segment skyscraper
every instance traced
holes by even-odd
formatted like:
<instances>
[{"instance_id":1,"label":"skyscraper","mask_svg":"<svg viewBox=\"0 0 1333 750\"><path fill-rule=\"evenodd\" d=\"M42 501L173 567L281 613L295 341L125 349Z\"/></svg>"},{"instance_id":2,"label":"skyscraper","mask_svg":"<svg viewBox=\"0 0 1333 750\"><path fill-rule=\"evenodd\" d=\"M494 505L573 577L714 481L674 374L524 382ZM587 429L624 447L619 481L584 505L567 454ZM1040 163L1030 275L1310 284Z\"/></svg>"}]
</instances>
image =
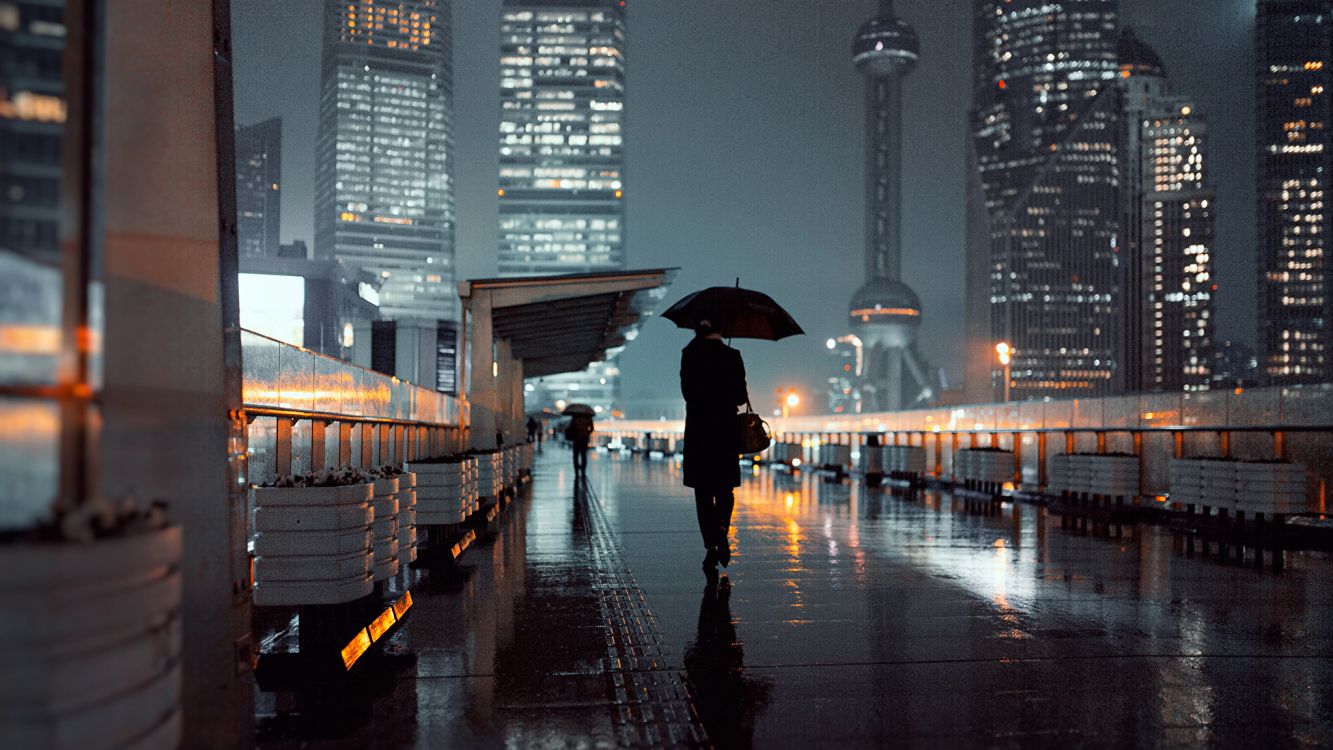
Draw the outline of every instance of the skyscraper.
<instances>
[{"instance_id":1,"label":"skyscraper","mask_svg":"<svg viewBox=\"0 0 1333 750\"><path fill-rule=\"evenodd\" d=\"M850 323L862 347L860 390L863 411L899 410L928 401L935 393L934 384L915 346L923 308L916 293L901 280L902 77L913 70L919 57L919 41L913 28L895 15L892 0L881 0L878 15L863 25L852 43L855 68L866 78L865 187L865 284L854 294L849 307Z\"/></svg>"},{"instance_id":2,"label":"skyscraper","mask_svg":"<svg viewBox=\"0 0 1333 750\"><path fill-rule=\"evenodd\" d=\"M379 294L381 314L388 318L451 319L456 318L453 179L451 9L449 0L325 0L319 134L317 139L315 254L374 272L384 280Z\"/></svg>"},{"instance_id":3,"label":"skyscraper","mask_svg":"<svg viewBox=\"0 0 1333 750\"><path fill-rule=\"evenodd\" d=\"M1256 113L1259 268L1259 346L1261 377L1273 385L1333 381L1333 268L1330 264L1330 213L1326 207L1333 170L1333 142L1328 133L1333 124L1333 26L1333 0L1259 0L1257 18L1257 109Z\"/></svg>"},{"instance_id":4,"label":"skyscraper","mask_svg":"<svg viewBox=\"0 0 1333 750\"><path fill-rule=\"evenodd\" d=\"M601 272L625 268L624 196L625 8L620 0L505 0L502 11L501 70L501 120L499 138L499 224L498 271L503 276ZM530 403L542 406L574 401L586 403L604 413L614 408L618 371L611 359L584 373L549 377L528 385Z\"/></svg>"},{"instance_id":5,"label":"skyscraper","mask_svg":"<svg viewBox=\"0 0 1333 750\"><path fill-rule=\"evenodd\" d=\"M0 248L38 259L55 260L60 241L61 141L66 114L61 62L65 35L63 3L20 1L0 4Z\"/></svg>"},{"instance_id":6,"label":"skyscraper","mask_svg":"<svg viewBox=\"0 0 1333 750\"><path fill-rule=\"evenodd\" d=\"M990 223L992 340L1009 344L1014 353L1010 372L1012 398L1096 396L1120 390L1123 378L1122 281L1121 228L1123 203L1121 93L1115 82L1119 72L1117 0L1050 3L1045 0L976 0L974 26L973 138ZM1001 394L1004 369L995 363L992 370Z\"/></svg>"},{"instance_id":7,"label":"skyscraper","mask_svg":"<svg viewBox=\"0 0 1333 750\"><path fill-rule=\"evenodd\" d=\"M1126 144L1127 206L1124 249L1128 265L1125 289L1126 341L1126 383L1131 391L1201 390L1210 387L1213 332L1215 198L1207 183L1210 170L1207 126L1191 99L1172 93L1165 68L1158 54L1127 29L1122 34L1119 47L1121 85L1125 93L1127 140Z\"/></svg>"},{"instance_id":8,"label":"skyscraper","mask_svg":"<svg viewBox=\"0 0 1333 750\"><path fill-rule=\"evenodd\" d=\"M276 256L279 245L280 213L282 123L280 118L273 118L256 124L238 128L235 137L235 157L238 248L240 257L255 257Z\"/></svg>"}]
</instances>

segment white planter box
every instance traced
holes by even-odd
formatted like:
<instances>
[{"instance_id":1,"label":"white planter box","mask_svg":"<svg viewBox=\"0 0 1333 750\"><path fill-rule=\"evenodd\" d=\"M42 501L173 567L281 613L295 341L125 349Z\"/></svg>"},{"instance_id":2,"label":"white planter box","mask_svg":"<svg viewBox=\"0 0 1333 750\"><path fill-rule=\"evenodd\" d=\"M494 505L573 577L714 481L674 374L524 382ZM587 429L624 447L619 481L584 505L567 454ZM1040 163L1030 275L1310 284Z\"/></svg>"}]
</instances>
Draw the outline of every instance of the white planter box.
<instances>
[{"instance_id":1,"label":"white planter box","mask_svg":"<svg viewBox=\"0 0 1333 750\"><path fill-rule=\"evenodd\" d=\"M258 583L265 584L272 582L318 582L333 583L358 581L371 571L374 561L373 555L368 548L353 553L344 555L264 556L257 557L255 565L255 578Z\"/></svg>"},{"instance_id":2,"label":"white planter box","mask_svg":"<svg viewBox=\"0 0 1333 750\"><path fill-rule=\"evenodd\" d=\"M338 604L353 601L369 595L374 590L374 582L371 575L367 574L362 580L332 583L322 582L257 582L253 592L253 603L258 606L289 606Z\"/></svg>"},{"instance_id":3,"label":"white planter box","mask_svg":"<svg viewBox=\"0 0 1333 750\"><path fill-rule=\"evenodd\" d=\"M180 529L171 528L82 544L13 543L0 547L0 702L0 747L98 749L128 746L172 748L180 742L181 579L179 568L182 548Z\"/></svg>"},{"instance_id":4,"label":"white planter box","mask_svg":"<svg viewBox=\"0 0 1333 750\"><path fill-rule=\"evenodd\" d=\"M377 498L396 495L399 488L399 481L397 476L376 479L371 483L373 488L373 494Z\"/></svg>"},{"instance_id":5,"label":"white planter box","mask_svg":"<svg viewBox=\"0 0 1333 750\"><path fill-rule=\"evenodd\" d=\"M255 553L260 556L309 555L340 555L369 550L373 539L371 530L368 526L338 532L314 531L263 532L256 536L254 543Z\"/></svg>"},{"instance_id":6,"label":"white planter box","mask_svg":"<svg viewBox=\"0 0 1333 750\"><path fill-rule=\"evenodd\" d=\"M255 527L258 532L275 531L344 531L371 526L375 512L369 502L353 505L325 506L261 506L255 510Z\"/></svg>"},{"instance_id":7,"label":"white planter box","mask_svg":"<svg viewBox=\"0 0 1333 750\"><path fill-rule=\"evenodd\" d=\"M399 573L399 558L400 550L398 538L394 536L386 540L376 540L374 547L374 580L378 582L389 578Z\"/></svg>"},{"instance_id":8,"label":"white planter box","mask_svg":"<svg viewBox=\"0 0 1333 750\"><path fill-rule=\"evenodd\" d=\"M370 483L331 487L282 488L276 487L252 487L251 492L253 505L257 507L355 505L367 502L373 497L373 488Z\"/></svg>"}]
</instances>

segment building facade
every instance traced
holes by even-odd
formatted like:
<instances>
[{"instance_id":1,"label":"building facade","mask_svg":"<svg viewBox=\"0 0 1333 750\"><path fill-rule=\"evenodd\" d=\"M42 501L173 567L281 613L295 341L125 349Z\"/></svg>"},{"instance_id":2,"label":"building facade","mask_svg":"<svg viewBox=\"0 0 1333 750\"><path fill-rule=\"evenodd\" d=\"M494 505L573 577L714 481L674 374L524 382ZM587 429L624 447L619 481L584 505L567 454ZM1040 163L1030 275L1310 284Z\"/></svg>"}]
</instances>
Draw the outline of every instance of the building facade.
<instances>
[{"instance_id":1,"label":"building facade","mask_svg":"<svg viewBox=\"0 0 1333 750\"><path fill-rule=\"evenodd\" d=\"M501 72L501 119L499 137L499 204L498 269L500 276L514 276L604 272L625 268L625 158L623 125L625 113L625 9L619 0L505 0L502 7ZM612 356L583 373L545 377L525 385L529 405L535 408L557 407L574 402L588 403L601 414L615 411L619 373Z\"/></svg>"},{"instance_id":2,"label":"building facade","mask_svg":"<svg viewBox=\"0 0 1333 750\"><path fill-rule=\"evenodd\" d=\"M1044 0L978 0L975 5L974 50L973 140L989 218L991 327L993 342L1007 342L1014 353L1009 373L1011 398L1070 397L1110 394L1123 388L1122 282L1123 139L1121 91L1118 87L1118 8L1116 0L1085 0L1055 5ZM992 375L1001 382L1006 371L996 360Z\"/></svg>"},{"instance_id":3,"label":"building facade","mask_svg":"<svg viewBox=\"0 0 1333 750\"><path fill-rule=\"evenodd\" d=\"M1211 168L1207 125L1191 99L1172 92L1161 58L1127 29L1120 40L1120 82L1125 96L1127 199L1124 248L1128 264L1125 291L1126 356L1124 362L1127 388L1132 391L1204 390L1210 387L1214 330L1215 195L1209 187Z\"/></svg>"},{"instance_id":4,"label":"building facade","mask_svg":"<svg viewBox=\"0 0 1333 750\"><path fill-rule=\"evenodd\" d=\"M452 105L452 14L449 0L325 0L319 134L317 140L315 254L376 273L382 280L379 294L381 315L389 319L456 320L458 303L455 282Z\"/></svg>"},{"instance_id":5,"label":"building facade","mask_svg":"<svg viewBox=\"0 0 1333 750\"><path fill-rule=\"evenodd\" d=\"M54 262L58 252L60 237L61 141L67 111L62 76L62 57L65 35L63 2L26 2L21 0L0 4L0 248L35 260Z\"/></svg>"},{"instance_id":6,"label":"building facade","mask_svg":"<svg viewBox=\"0 0 1333 750\"><path fill-rule=\"evenodd\" d=\"M1256 35L1256 111L1259 293L1258 297L1260 377L1277 385L1333 381L1333 270L1330 266L1330 211L1325 207L1333 174L1333 145L1328 132L1333 123L1333 26L1333 0L1259 0Z\"/></svg>"},{"instance_id":7,"label":"building facade","mask_svg":"<svg viewBox=\"0 0 1333 750\"><path fill-rule=\"evenodd\" d=\"M241 257L270 257L276 255L280 244L281 152L282 126L280 118L273 118L256 124L238 128L235 137L236 197L238 252Z\"/></svg>"}]
</instances>

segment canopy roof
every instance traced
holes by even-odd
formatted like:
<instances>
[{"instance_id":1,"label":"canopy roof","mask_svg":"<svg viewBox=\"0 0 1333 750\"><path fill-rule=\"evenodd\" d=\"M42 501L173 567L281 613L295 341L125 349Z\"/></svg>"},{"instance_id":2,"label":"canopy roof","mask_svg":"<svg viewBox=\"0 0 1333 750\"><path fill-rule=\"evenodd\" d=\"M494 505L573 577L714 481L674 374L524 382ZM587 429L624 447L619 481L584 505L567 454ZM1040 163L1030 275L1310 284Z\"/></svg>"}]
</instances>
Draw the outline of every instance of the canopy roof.
<instances>
[{"instance_id":1,"label":"canopy roof","mask_svg":"<svg viewBox=\"0 0 1333 750\"><path fill-rule=\"evenodd\" d=\"M459 284L459 293L470 310L477 314L476 300L487 295L495 340L508 340L515 358L522 360L524 377L538 377L582 370L635 337L639 323L661 301L675 273L675 268L601 273L469 280Z\"/></svg>"}]
</instances>

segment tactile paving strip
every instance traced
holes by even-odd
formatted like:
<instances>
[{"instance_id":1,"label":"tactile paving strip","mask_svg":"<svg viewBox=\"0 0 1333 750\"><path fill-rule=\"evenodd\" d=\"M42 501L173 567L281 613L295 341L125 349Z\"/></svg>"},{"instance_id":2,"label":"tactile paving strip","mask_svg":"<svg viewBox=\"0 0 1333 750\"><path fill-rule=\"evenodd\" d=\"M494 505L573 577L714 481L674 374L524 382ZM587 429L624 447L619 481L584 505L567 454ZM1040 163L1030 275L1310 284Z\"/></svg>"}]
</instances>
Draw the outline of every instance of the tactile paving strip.
<instances>
[{"instance_id":1,"label":"tactile paving strip","mask_svg":"<svg viewBox=\"0 0 1333 750\"><path fill-rule=\"evenodd\" d=\"M609 681L608 688L616 708L615 722L619 745L627 747L708 747L710 742L692 705L681 672L671 666L650 605L626 563L601 503L588 483L584 482L576 502L586 502L588 512L590 545L594 559L593 585L599 597L606 638L607 653L603 667Z\"/></svg>"}]
</instances>

